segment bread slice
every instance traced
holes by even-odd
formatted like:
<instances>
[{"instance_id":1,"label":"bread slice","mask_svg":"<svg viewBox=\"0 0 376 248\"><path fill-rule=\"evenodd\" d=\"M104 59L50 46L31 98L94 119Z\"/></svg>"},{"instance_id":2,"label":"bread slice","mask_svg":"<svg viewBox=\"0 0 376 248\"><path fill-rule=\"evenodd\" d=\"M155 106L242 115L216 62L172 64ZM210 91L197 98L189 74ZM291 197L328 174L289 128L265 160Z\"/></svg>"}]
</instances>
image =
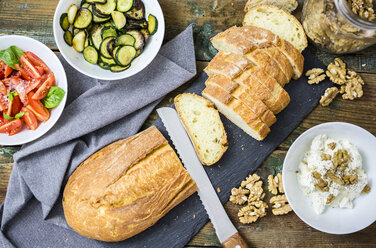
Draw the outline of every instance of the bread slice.
<instances>
[{"instance_id":1,"label":"bread slice","mask_svg":"<svg viewBox=\"0 0 376 248\"><path fill-rule=\"evenodd\" d=\"M243 25L251 25L263 28L269 30L280 37L292 43L300 52L304 50L307 46L307 39L304 31L302 26L298 20L292 15L286 11L275 6L269 5L261 5L250 8L246 14L243 21Z\"/></svg>"},{"instance_id":2,"label":"bread slice","mask_svg":"<svg viewBox=\"0 0 376 248\"><path fill-rule=\"evenodd\" d=\"M195 94L185 93L177 95L174 100L175 106L182 122L184 125L190 137L201 162L206 165L211 165L217 162L222 156L227 149L228 145L226 133L218 112L214 107L213 103L202 97Z\"/></svg>"},{"instance_id":3,"label":"bread slice","mask_svg":"<svg viewBox=\"0 0 376 248\"><path fill-rule=\"evenodd\" d=\"M282 87L287 83L289 82L291 78L289 78L285 75L276 61L266 53L265 54L264 49L257 49L253 51L244 55L246 58L256 65L262 68L265 72L271 76L276 79L276 80Z\"/></svg>"},{"instance_id":4,"label":"bread slice","mask_svg":"<svg viewBox=\"0 0 376 248\"><path fill-rule=\"evenodd\" d=\"M280 50L281 53L285 55L293 69L293 73L292 77L295 79L299 78L302 75L304 62L304 58L296 48L292 44L287 41L280 39L270 31L265 29L253 26L248 26L238 27L234 26L215 36L210 40L215 48L220 51L231 52L241 55L248 53L252 51L256 48L268 48L275 47ZM288 76L288 72L284 74Z\"/></svg>"},{"instance_id":5,"label":"bread slice","mask_svg":"<svg viewBox=\"0 0 376 248\"><path fill-rule=\"evenodd\" d=\"M299 3L295 0L248 0L248 1L245 6L244 11L246 12L253 7L259 5L271 5L276 6L287 11L291 13L292 12L297 8L298 4Z\"/></svg>"},{"instance_id":6,"label":"bread slice","mask_svg":"<svg viewBox=\"0 0 376 248\"><path fill-rule=\"evenodd\" d=\"M256 48L265 48L278 43L278 37L268 30L264 29L254 26L240 27L234 26L222 32L211 38L211 42L214 47L219 51L232 52L241 55L245 54L252 51Z\"/></svg>"},{"instance_id":7,"label":"bread slice","mask_svg":"<svg viewBox=\"0 0 376 248\"><path fill-rule=\"evenodd\" d=\"M272 58L276 62L283 73L289 80L287 83L289 83L291 78L292 78L294 72L291 64L287 57L277 48L275 46L271 46L262 50Z\"/></svg>"},{"instance_id":8,"label":"bread slice","mask_svg":"<svg viewBox=\"0 0 376 248\"><path fill-rule=\"evenodd\" d=\"M214 103L219 111L224 115L231 121L240 128L252 137L258 140L263 140L267 135L270 131L270 128L266 125L248 108L239 100L233 97L224 90L218 86L212 85L210 84L203 90L202 95Z\"/></svg>"},{"instance_id":9,"label":"bread slice","mask_svg":"<svg viewBox=\"0 0 376 248\"><path fill-rule=\"evenodd\" d=\"M206 86L212 84L210 85L215 85L220 87L237 99L243 103L254 113L269 127L276 122L276 118L272 111L268 109L266 105L259 99L252 96L249 88L240 85L232 81L228 78L224 76L217 74L212 74L205 83Z\"/></svg>"},{"instance_id":10,"label":"bread slice","mask_svg":"<svg viewBox=\"0 0 376 248\"><path fill-rule=\"evenodd\" d=\"M241 74L244 70L252 65L252 63L243 57L237 54L220 51L217 54L210 62L206 68L204 70L209 76L215 73L224 75L228 77L233 78Z\"/></svg>"}]
</instances>

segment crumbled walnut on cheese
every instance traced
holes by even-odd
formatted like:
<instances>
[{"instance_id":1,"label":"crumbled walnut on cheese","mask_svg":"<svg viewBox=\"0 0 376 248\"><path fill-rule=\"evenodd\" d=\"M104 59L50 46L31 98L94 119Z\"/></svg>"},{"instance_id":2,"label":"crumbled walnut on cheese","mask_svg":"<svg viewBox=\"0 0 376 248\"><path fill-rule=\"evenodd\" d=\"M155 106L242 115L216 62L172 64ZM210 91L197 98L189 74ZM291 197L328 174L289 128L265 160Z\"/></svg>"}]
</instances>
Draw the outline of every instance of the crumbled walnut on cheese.
<instances>
[{"instance_id":1,"label":"crumbled walnut on cheese","mask_svg":"<svg viewBox=\"0 0 376 248\"><path fill-rule=\"evenodd\" d=\"M343 150L339 149L333 155L332 161L335 168L336 168L340 165L345 164L349 161L350 157L347 150Z\"/></svg>"},{"instance_id":2,"label":"crumbled walnut on cheese","mask_svg":"<svg viewBox=\"0 0 376 248\"><path fill-rule=\"evenodd\" d=\"M284 195L279 195L275 196L270 199L270 203L272 204L272 213L275 215L282 215L286 214L291 211L292 211L292 209L290 205L288 203L285 195L283 194Z\"/></svg>"},{"instance_id":3,"label":"crumbled walnut on cheese","mask_svg":"<svg viewBox=\"0 0 376 248\"><path fill-rule=\"evenodd\" d=\"M325 161L327 160L331 160L331 155L329 154L323 154L325 153L321 154L321 159Z\"/></svg>"},{"instance_id":4,"label":"crumbled walnut on cheese","mask_svg":"<svg viewBox=\"0 0 376 248\"><path fill-rule=\"evenodd\" d=\"M324 73L325 71L323 69L319 68L314 68L309 70L308 70L305 75L308 77L308 83L311 84L317 84L324 80L326 76Z\"/></svg>"},{"instance_id":5,"label":"crumbled walnut on cheese","mask_svg":"<svg viewBox=\"0 0 376 248\"><path fill-rule=\"evenodd\" d=\"M315 171L312 173L312 176L316 179L320 179L321 178L321 174L319 172Z\"/></svg>"},{"instance_id":6,"label":"crumbled walnut on cheese","mask_svg":"<svg viewBox=\"0 0 376 248\"><path fill-rule=\"evenodd\" d=\"M334 182L340 185L343 185L344 183L341 178L333 174L330 174L328 175L329 179L330 179Z\"/></svg>"},{"instance_id":7,"label":"crumbled walnut on cheese","mask_svg":"<svg viewBox=\"0 0 376 248\"><path fill-rule=\"evenodd\" d=\"M342 176L342 178L345 184L347 185L352 184L356 184L358 181L358 176L356 174L354 175L347 174L347 175Z\"/></svg>"},{"instance_id":8,"label":"crumbled walnut on cheese","mask_svg":"<svg viewBox=\"0 0 376 248\"><path fill-rule=\"evenodd\" d=\"M282 182L282 177L281 173L278 173L274 178L273 175L269 175L268 178L268 188L269 192L270 192L275 195L278 194L278 190L280 194L281 193L284 193L284 190Z\"/></svg>"},{"instance_id":9,"label":"crumbled walnut on cheese","mask_svg":"<svg viewBox=\"0 0 376 248\"><path fill-rule=\"evenodd\" d=\"M329 142L328 147L332 150L334 150L336 147L336 143L334 142L330 143Z\"/></svg>"},{"instance_id":10,"label":"crumbled walnut on cheese","mask_svg":"<svg viewBox=\"0 0 376 248\"><path fill-rule=\"evenodd\" d=\"M248 202L252 202L259 201L265 198L265 192L264 194L262 186L263 182L262 181L258 181L253 184L253 186L248 190L250 190L250 194L248 198Z\"/></svg>"},{"instance_id":11,"label":"crumbled walnut on cheese","mask_svg":"<svg viewBox=\"0 0 376 248\"><path fill-rule=\"evenodd\" d=\"M332 102L339 92L338 88L336 87L333 87L326 89L325 94L321 97L320 102L321 105L323 106L327 106Z\"/></svg>"},{"instance_id":12,"label":"crumbled walnut on cheese","mask_svg":"<svg viewBox=\"0 0 376 248\"><path fill-rule=\"evenodd\" d=\"M354 71L348 71L348 75L346 77L347 79L346 84L341 86L341 88L340 92L343 93L342 98L345 99L354 100L355 98L359 98L363 96L363 92L362 85L364 85L364 82L362 78Z\"/></svg>"},{"instance_id":13,"label":"crumbled walnut on cheese","mask_svg":"<svg viewBox=\"0 0 376 248\"><path fill-rule=\"evenodd\" d=\"M330 204L335 198L336 197L332 194L330 194L327 199L326 202L326 204Z\"/></svg>"},{"instance_id":14,"label":"crumbled walnut on cheese","mask_svg":"<svg viewBox=\"0 0 376 248\"><path fill-rule=\"evenodd\" d=\"M336 84L341 85L345 84L346 80L346 65L341 59L337 58L335 58L334 61L334 63L330 63L327 68L326 74L332 82Z\"/></svg>"},{"instance_id":15,"label":"crumbled walnut on cheese","mask_svg":"<svg viewBox=\"0 0 376 248\"><path fill-rule=\"evenodd\" d=\"M367 194L369 193L371 189L369 185L367 185L363 188L363 192Z\"/></svg>"},{"instance_id":16,"label":"crumbled walnut on cheese","mask_svg":"<svg viewBox=\"0 0 376 248\"><path fill-rule=\"evenodd\" d=\"M253 185L253 184L259 180L260 180L260 177L256 174L252 174L254 175L249 175L246 179L241 182L241 187L244 187L250 189Z\"/></svg>"},{"instance_id":17,"label":"crumbled walnut on cheese","mask_svg":"<svg viewBox=\"0 0 376 248\"><path fill-rule=\"evenodd\" d=\"M319 190L324 192L328 192L329 190L328 186L328 182L324 180L321 178L320 177L317 181L317 182L314 186Z\"/></svg>"},{"instance_id":18,"label":"crumbled walnut on cheese","mask_svg":"<svg viewBox=\"0 0 376 248\"><path fill-rule=\"evenodd\" d=\"M265 216L266 214L266 210L268 207L266 203L262 201L255 201L257 202L253 202L239 210L238 215L240 222L246 224L252 223L256 221L257 221L257 219Z\"/></svg>"},{"instance_id":19,"label":"crumbled walnut on cheese","mask_svg":"<svg viewBox=\"0 0 376 248\"><path fill-rule=\"evenodd\" d=\"M248 189L245 189L241 187L237 188L233 188L231 191L230 201L235 204L239 204L239 205L243 204L248 201L248 199L247 195L250 193Z\"/></svg>"}]
</instances>

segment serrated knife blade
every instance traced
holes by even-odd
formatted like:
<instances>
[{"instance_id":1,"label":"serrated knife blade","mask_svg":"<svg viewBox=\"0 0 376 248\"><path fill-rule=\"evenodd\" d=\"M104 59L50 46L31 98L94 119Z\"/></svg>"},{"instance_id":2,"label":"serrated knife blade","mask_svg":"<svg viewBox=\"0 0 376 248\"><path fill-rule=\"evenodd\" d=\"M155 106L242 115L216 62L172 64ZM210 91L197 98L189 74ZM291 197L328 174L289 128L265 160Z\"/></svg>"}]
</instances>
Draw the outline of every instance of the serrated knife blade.
<instances>
[{"instance_id":1,"label":"serrated knife blade","mask_svg":"<svg viewBox=\"0 0 376 248\"><path fill-rule=\"evenodd\" d=\"M198 157L190 139L175 109L167 107L156 109L176 149L179 156L188 172L198 187L198 194L203 204L214 227L217 235L224 248L244 248L248 247L230 220L223 207Z\"/></svg>"}]
</instances>

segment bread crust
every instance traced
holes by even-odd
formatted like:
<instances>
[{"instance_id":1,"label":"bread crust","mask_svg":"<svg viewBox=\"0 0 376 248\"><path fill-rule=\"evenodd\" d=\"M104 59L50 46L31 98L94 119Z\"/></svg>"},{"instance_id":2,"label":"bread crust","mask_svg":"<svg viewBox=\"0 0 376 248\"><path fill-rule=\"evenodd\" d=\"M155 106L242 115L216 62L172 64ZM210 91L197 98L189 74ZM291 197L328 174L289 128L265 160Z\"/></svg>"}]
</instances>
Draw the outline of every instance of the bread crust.
<instances>
[{"instance_id":1,"label":"bread crust","mask_svg":"<svg viewBox=\"0 0 376 248\"><path fill-rule=\"evenodd\" d=\"M289 42L285 40L281 39L280 39L276 45L276 46L289 60L294 70L293 77L293 79L297 79L300 78L303 72L304 62L304 58L302 54Z\"/></svg>"},{"instance_id":2,"label":"bread crust","mask_svg":"<svg viewBox=\"0 0 376 248\"><path fill-rule=\"evenodd\" d=\"M218 162L228 148L228 146L227 135L222 122L219 115L218 110L215 109L213 103L205 98L202 97L192 93L184 93L177 95L174 99L175 107L186 130L193 144L197 154L202 164L209 166L214 164ZM207 163L205 160L198 151L199 151L198 147L199 145L197 140L194 136L187 122L182 117L182 111L178 102L184 95L190 95L195 97L200 98L206 102L206 106L215 110L218 116L218 119L221 124L222 130L222 137L219 138L220 142L221 140L221 145L222 149L221 153L217 158L217 159L210 163Z\"/></svg>"},{"instance_id":3,"label":"bread crust","mask_svg":"<svg viewBox=\"0 0 376 248\"><path fill-rule=\"evenodd\" d=\"M65 187L63 195L63 205L65 217L69 225L78 233L89 238L111 242L124 240L141 232L154 224L175 206L194 193L198 188L182 165L179 159L162 134L153 126L140 133L126 139L120 140L109 145L96 152L79 165L70 177Z\"/></svg>"},{"instance_id":4,"label":"bread crust","mask_svg":"<svg viewBox=\"0 0 376 248\"><path fill-rule=\"evenodd\" d=\"M293 71L294 72L289 60L286 57L279 49L274 46L273 46L263 49L263 51L266 53L277 63L281 70L284 74L287 79L287 83L289 83L293 75Z\"/></svg>"}]
</instances>

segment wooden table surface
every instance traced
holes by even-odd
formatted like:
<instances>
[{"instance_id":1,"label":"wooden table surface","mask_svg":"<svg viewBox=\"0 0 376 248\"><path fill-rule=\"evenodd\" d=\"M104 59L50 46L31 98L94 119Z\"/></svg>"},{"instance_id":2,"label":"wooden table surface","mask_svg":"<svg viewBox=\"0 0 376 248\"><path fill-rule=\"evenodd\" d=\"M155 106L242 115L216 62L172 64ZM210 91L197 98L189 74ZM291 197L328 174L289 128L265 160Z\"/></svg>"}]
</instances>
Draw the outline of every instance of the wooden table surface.
<instances>
[{"instance_id":1,"label":"wooden table surface","mask_svg":"<svg viewBox=\"0 0 376 248\"><path fill-rule=\"evenodd\" d=\"M314 110L264 162L257 172L265 180L268 174L280 171L286 152L294 140L304 131L318 124L333 121L340 121L352 123L361 126L376 135L376 45L354 55L340 56L350 68L360 73L365 82L364 95L361 99L355 101L343 100L338 98L328 107L317 106ZM255 247L294 247L298 246L315 247L376 247L376 223L357 233L346 235L333 235L322 233L310 227L300 220L293 212L283 216L274 216L270 213L265 217L255 223L248 225L241 224L236 216L239 207L229 202L225 204L225 208L231 219L250 246ZM246 0L159 0L165 16L166 26L165 42L169 40L184 29L189 23L197 23L194 34L198 72L201 72L211 58L215 55L216 51L209 43L209 38L215 34L233 25L240 24L244 15L243 9ZM54 41L52 23L54 12L59 0L0 0L0 35L18 34L34 38L42 42L58 53L57 47ZM20 147L0 147L0 201L2 202L5 196L10 172L12 168L12 156ZM220 247L220 244L209 221L185 247ZM309 49L327 65L335 56L326 53L310 45ZM177 93L187 87L188 83L168 95L160 105L167 105ZM144 126L148 126L155 118L155 111ZM298 18L301 12L302 0L295 14ZM268 200L270 195L266 195Z\"/></svg>"}]
</instances>

